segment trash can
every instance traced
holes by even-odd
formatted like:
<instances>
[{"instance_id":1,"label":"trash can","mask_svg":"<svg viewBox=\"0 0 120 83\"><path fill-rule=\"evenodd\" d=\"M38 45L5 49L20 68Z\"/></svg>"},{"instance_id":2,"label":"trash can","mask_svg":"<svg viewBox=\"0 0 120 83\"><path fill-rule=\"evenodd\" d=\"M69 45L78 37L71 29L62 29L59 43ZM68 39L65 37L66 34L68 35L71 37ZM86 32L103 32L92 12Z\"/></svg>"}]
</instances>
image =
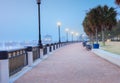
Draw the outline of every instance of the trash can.
<instances>
[{"instance_id":1,"label":"trash can","mask_svg":"<svg viewBox=\"0 0 120 83\"><path fill-rule=\"evenodd\" d=\"M99 49L99 44L93 44L93 48L95 49Z\"/></svg>"}]
</instances>

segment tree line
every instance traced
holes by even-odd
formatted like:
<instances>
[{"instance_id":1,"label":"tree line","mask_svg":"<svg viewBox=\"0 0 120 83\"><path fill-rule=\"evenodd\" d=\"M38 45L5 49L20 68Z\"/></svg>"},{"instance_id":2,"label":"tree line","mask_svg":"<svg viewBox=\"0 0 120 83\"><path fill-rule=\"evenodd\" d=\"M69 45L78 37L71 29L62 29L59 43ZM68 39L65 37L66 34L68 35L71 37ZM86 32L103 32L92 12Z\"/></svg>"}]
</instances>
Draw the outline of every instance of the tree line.
<instances>
[{"instance_id":1,"label":"tree line","mask_svg":"<svg viewBox=\"0 0 120 83\"><path fill-rule=\"evenodd\" d=\"M105 44L105 31L107 30L111 30L117 23L116 17L117 13L113 7L109 7L106 5L104 6L98 6L94 8L92 8L88 13L87 11L86 16L83 22L84 31L85 31L88 36L89 36L91 41L94 42L94 37L96 37L95 40L96 38L96 43L98 43L98 33L101 33L102 35L102 41L104 46Z\"/></svg>"}]
</instances>

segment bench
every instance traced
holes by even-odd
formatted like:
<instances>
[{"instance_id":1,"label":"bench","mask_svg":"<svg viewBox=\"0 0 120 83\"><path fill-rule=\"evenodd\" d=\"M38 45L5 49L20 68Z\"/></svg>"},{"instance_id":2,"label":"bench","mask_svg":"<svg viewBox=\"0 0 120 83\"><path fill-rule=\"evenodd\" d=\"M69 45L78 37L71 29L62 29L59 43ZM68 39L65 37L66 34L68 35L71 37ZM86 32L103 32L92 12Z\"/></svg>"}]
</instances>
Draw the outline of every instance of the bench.
<instances>
[{"instance_id":1,"label":"bench","mask_svg":"<svg viewBox=\"0 0 120 83\"><path fill-rule=\"evenodd\" d=\"M88 51L92 49L92 46L90 44L86 44L86 48Z\"/></svg>"}]
</instances>

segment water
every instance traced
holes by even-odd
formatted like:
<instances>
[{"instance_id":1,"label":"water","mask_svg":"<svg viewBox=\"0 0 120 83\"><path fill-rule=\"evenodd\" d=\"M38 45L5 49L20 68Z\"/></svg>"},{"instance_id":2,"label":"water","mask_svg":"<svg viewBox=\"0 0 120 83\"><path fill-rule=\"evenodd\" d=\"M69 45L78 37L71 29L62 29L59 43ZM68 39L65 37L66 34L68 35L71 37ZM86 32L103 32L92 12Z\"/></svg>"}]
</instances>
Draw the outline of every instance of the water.
<instances>
[{"instance_id":1,"label":"water","mask_svg":"<svg viewBox=\"0 0 120 83\"><path fill-rule=\"evenodd\" d=\"M38 41L34 40L32 41L1 41L0 44L0 51L7 50L11 50L23 48L29 46L37 46L38 45ZM48 44L54 43L56 42L52 42L50 41L51 42L46 41L48 42L44 41L42 43L43 45Z\"/></svg>"},{"instance_id":2,"label":"water","mask_svg":"<svg viewBox=\"0 0 120 83\"><path fill-rule=\"evenodd\" d=\"M27 46L36 46L37 45L37 41L20 41L22 42L18 41L4 41L0 42L0 51L5 50L9 50L16 49L23 48Z\"/></svg>"}]
</instances>

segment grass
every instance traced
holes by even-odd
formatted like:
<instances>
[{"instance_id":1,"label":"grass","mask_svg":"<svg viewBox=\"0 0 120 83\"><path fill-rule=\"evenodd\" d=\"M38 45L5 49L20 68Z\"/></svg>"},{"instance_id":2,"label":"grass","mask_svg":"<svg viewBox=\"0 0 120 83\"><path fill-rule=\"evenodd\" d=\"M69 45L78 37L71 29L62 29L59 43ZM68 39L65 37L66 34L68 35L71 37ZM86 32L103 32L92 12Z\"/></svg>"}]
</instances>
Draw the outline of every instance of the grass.
<instances>
[{"instance_id":1,"label":"grass","mask_svg":"<svg viewBox=\"0 0 120 83\"><path fill-rule=\"evenodd\" d=\"M102 49L106 51L120 55L120 42L115 42L109 41L105 43L107 45L103 46L101 42L100 43L101 50Z\"/></svg>"}]
</instances>

